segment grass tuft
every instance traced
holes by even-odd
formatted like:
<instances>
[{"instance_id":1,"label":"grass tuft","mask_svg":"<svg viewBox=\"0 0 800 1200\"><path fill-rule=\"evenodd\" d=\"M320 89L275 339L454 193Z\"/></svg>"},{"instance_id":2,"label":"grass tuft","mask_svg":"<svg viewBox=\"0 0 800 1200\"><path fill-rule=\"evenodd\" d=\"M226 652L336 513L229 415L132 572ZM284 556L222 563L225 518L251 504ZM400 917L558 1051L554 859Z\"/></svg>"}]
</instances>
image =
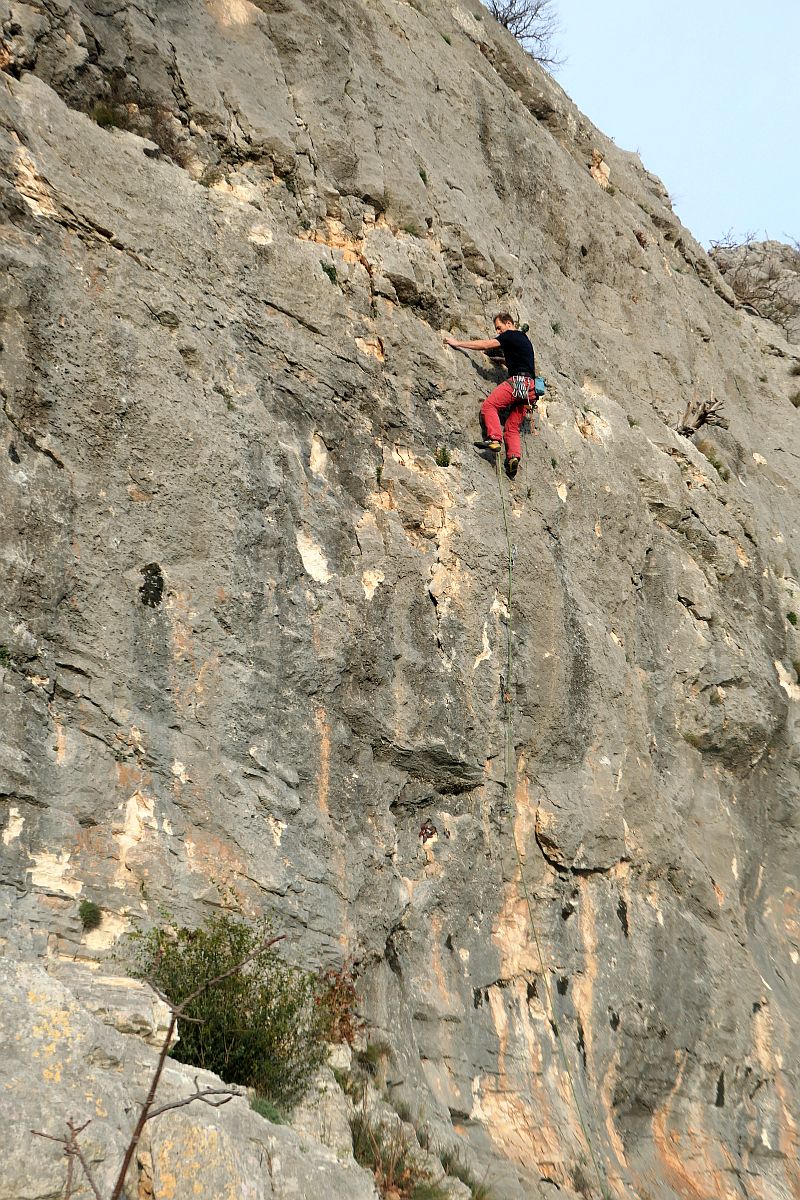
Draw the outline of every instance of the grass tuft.
<instances>
[{"instance_id":1,"label":"grass tuft","mask_svg":"<svg viewBox=\"0 0 800 1200\"><path fill-rule=\"evenodd\" d=\"M447 1175L457 1179L470 1189L472 1200L492 1200L492 1194L485 1182L478 1180L471 1168L457 1148L448 1147L438 1151L438 1156Z\"/></svg>"},{"instance_id":2,"label":"grass tuft","mask_svg":"<svg viewBox=\"0 0 800 1200\"><path fill-rule=\"evenodd\" d=\"M89 116L99 127L104 129L115 128L127 131L131 130L133 126L127 107L123 104L113 103L103 100L97 100L89 111Z\"/></svg>"},{"instance_id":3,"label":"grass tuft","mask_svg":"<svg viewBox=\"0 0 800 1200\"><path fill-rule=\"evenodd\" d=\"M285 1114L270 1100L260 1095L256 1094L251 1097L250 1104L251 1109L267 1120L274 1124L286 1124L286 1119Z\"/></svg>"},{"instance_id":4,"label":"grass tuft","mask_svg":"<svg viewBox=\"0 0 800 1200\"><path fill-rule=\"evenodd\" d=\"M328 263L323 260L320 260L320 265L323 271L334 286L338 285L338 275L336 267L334 264Z\"/></svg>"},{"instance_id":5,"label":"grass tuft","mask_svg":"<svg viewBox=\"0 0 800 1200\"><path fill-rule=\"evenodd\" d=\"M91 900L85 899L80 902L78 912L84 931L89 932L97 928L102 924L103 914L101 907Z\"/></svg>"},{"instance_id":6,"label":"grass tuft","mask_svg":"<svg viewBox=\"0 0 800 1200\"><path fill-rule=\"evenodd\" d=\"M376 1076L381 1065L390 1055L391 1049L385 1042L367 1042L366 1046L355 1051L355 1059L358 1065L364 1073L372 1077Z\"/></svg>"},{"instance_id":7,"label":"grass tuft","mask_svg":"<svg viewBox=\"0 0 800 1200\"><path fill-rule=\"evenodd\" d=\"M364 1104L352 1114L350 1121L353 1143L353 1154L358 1163L372 1171L378 1193L385 1200L448 1200L448 1192L435 1181L430 1170L419 1159L419 1152L400 1122L384 1122L371 1118Z\"/></svg>"}]
</instances>

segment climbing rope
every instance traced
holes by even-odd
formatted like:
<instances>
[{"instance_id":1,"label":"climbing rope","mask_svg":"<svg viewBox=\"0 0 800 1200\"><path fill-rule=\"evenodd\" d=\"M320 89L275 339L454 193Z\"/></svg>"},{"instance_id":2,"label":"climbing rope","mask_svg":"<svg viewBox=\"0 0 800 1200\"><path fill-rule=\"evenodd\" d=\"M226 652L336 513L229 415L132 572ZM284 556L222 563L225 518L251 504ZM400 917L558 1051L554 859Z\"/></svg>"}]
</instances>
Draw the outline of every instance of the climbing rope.
<instances>
[{"instance_id":1,"label":"climbing rope","mask_svg":"<svg viewBox=\"0 0 800 1200\"><path fill-rule=\"evenodd\" d=\"M550 980L539 938L524 870L523 859L517 840L513 819L511 825L512 839L531 930L539 962L546 995L549 1019L553 1029L579 1121L604 1200L611 1200L607 1184L601 1170L586 1123L559 1028ZM512 675L513 659L512 612L513 590L513 572L515 553L511 538L506 501L502 480L501 462L499 453L496 457L496 469L507 547L507 566L508 570L506 628L506 660L505 677L502 683L502 697L505 713L505 757L504 786L507 795L511 797L515 763L514 746Z\"/></svg>"}]
</instances>

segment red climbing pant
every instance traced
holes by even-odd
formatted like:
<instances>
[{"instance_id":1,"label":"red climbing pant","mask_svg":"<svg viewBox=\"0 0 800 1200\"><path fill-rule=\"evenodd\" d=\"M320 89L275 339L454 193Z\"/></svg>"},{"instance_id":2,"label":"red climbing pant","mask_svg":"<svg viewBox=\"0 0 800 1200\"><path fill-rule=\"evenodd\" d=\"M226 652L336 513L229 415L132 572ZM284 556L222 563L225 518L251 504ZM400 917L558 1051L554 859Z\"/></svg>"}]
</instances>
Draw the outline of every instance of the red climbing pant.
<instances>
[{"instance_id":1,"label":"red climbing pant","mask_svg":"<svg viewBox=\"0 0 800 1200\"><path fill-rule=\"evenodd\" d=\"M505 442L506 457L522 458L520 431L527 409L526 403L515 402L511 384L507 379L491 393L482 404L480 412L488 438L498 440L502 437ZM502 426L499 412L504 409L510 409ZM533 387L533 378L529 382L529 389Z\"/></svg>"}]
</instances>

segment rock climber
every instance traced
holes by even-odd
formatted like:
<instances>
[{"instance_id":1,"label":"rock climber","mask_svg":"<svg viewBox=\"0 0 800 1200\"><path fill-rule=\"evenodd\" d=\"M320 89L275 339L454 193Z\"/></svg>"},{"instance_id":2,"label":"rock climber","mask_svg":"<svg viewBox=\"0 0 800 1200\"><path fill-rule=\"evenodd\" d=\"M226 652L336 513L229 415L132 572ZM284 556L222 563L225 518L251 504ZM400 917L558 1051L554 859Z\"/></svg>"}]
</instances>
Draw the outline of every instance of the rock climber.
<instances>
[{"instance_id":1,"label":"rock climber","mask_svg":"<svg viewBox=\"0 0 800 1200\"><path fill-rule=\"evenodd\" d=\"M480 414L486 437L475 446L497 453L500 449L504 438L506 451L506 471L510 478L516 477L522 456L520 431L529 403L536 404L534 350L528 336L518 328L512 316L504 311L494 317L495 338L461 341L446 335L445 343L455 349L488 351L502 349L509 377L489 394L481 407ZM507 410L505 420L501 423L501 410Z\"/></svg>"}]
</instances>

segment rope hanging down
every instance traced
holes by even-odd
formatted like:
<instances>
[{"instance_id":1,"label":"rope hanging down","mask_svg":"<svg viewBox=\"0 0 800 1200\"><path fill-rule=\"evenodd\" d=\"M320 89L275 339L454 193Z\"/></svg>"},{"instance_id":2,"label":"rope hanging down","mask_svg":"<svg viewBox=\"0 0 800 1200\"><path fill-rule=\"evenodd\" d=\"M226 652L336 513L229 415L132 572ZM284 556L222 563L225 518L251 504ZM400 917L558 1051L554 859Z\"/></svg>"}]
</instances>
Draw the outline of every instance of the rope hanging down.
<instances>
[{"instance_id":1,"label":"rope hanging down","mask_svg":"<svg viewBox=\"0 0 800 1200\"><path fill-rule=\"evenodd\" d=\"M601 1171L580 1103L558 1023L550 980L539 939L523 865L523 858L518 845L513 819L511 825L512 839L530 925L545 989L549 1018L559 1050L562 1063L568 1078L571 1093L583 1135L590 1154L603 1200L611 1200L609 1188ZM499 455L496 456L496 469L507 547L507 564L508 574L506 630L507 636L505 677L502 683L502 696L505 712L505 753L504 786L507 796L512 795L515 770L512 678L513 654L512 619L514 549L512 544Z\"/></svg>"}]
</instances>

